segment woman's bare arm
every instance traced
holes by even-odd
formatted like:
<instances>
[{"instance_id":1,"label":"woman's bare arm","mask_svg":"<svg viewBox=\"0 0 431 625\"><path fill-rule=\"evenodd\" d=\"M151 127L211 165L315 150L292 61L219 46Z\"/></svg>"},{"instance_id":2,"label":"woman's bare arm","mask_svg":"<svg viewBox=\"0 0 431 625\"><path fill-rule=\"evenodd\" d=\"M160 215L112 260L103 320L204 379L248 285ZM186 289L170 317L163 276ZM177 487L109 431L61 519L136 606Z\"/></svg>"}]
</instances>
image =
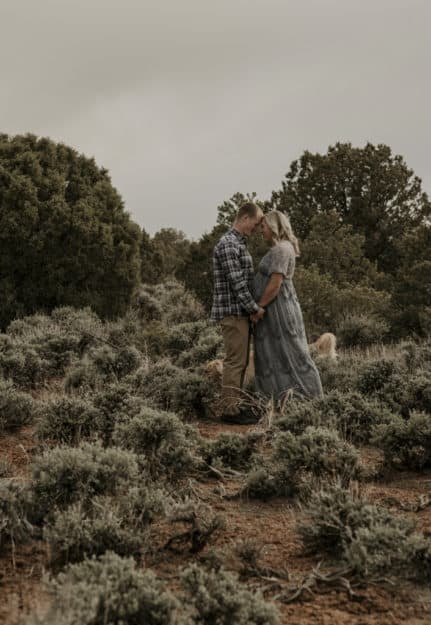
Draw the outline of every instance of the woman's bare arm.
<instances>
[{"instance_id":1,"label":"woman's bare arm","mask_svg":"<svg viewBox=\"0 0 431 625\"><path fill-rule=\"evenodd\" d=\"M264 307L276 298L280 289L283 279L283 274L279 273L272 273L261 298L260 299L258 304L263 313L264 311ZM250 318L253 323L257 323L263 316L263 314L256 313L250 316Z\"/></svg>"},{"instance_id":2,"label":"woman's bare arm","mask_svg":"<svg viewBox=\"0 0 431 625\"><path fill-rule=\"evenodd\" d=\"M283 279L283 274L279 273L272 273L269 280L267 284L264 292L258 303L259 307L264 307L274 300L277 296L281 287Z\"/></svg>"}]
</instances>

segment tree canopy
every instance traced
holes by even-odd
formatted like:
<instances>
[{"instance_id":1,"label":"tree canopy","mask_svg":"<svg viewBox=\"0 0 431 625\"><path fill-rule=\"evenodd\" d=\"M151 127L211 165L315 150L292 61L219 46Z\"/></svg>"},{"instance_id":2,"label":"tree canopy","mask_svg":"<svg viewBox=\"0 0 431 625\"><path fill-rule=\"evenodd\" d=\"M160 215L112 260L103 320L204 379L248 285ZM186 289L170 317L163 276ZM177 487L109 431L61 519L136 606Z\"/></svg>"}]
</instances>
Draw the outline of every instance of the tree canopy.
<instances>
[{"instance_id":1,"label":"tree canopy","mask_svg":"<svg viewBox=\"0 0 431 625\"><path fill-rule=\"evenodd\" d=\"M98 167L93 159L85 157L66 145L32 135L10 137L1 133L0 138L0 298L1 302L0 326L5 327L14 317L41 311L49 311L58 305L91 306L100 316L111 317L121 314L127 309L132 291L139 279L140 260L139 256L140 230L125 210L122 199L112 184L106 169Z\"/></svg>"},{"instance_id":2,"label":"tree canopy","mask_svg":"<svg viewBox=\"0 0 431 625\"><path fill-rule=\"evenodd\" d=\"M363 148L352 147L351 143L337 143L324 154L306 152L298 159L293 161L279 191L273 192L272 201L275 207L289 215L294 229L298 237L303 240L309 236L313 217L335 211L339 216L342 223L352 225L353 232L365 236L364 251L369 261L377 261L379 269L391 272L397 261L396 242L402 235L424 222L425 218L431 214L431 206L427 194L421 189L421 181L406 164L402 156L392 154L391 148L382 144L375 146L369 143Z\"/></svg>"}]
</instances>

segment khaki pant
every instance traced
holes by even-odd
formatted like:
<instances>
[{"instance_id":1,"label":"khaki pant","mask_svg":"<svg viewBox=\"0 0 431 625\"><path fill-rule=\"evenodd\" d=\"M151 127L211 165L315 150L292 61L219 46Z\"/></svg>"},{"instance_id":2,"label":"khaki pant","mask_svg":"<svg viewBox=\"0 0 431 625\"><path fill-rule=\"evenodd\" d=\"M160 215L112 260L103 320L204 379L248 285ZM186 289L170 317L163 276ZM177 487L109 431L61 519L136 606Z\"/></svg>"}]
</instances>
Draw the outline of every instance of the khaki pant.
<instances>
[{"instance_id":1,"label":"khaki pant","mask_svg":"<svg viewBox=\"0 0 431 625\"><path fill-rule=\"evenodd\" d=\"M241 399L241 390L249 358L250 332L249 317L229 316L221 319L221 325L224 342L225 354L225 358L223 364L223 369L221 403L220 408L224 414L236 414L239 410L239 406Z\"/></svg>"}]
</instances>

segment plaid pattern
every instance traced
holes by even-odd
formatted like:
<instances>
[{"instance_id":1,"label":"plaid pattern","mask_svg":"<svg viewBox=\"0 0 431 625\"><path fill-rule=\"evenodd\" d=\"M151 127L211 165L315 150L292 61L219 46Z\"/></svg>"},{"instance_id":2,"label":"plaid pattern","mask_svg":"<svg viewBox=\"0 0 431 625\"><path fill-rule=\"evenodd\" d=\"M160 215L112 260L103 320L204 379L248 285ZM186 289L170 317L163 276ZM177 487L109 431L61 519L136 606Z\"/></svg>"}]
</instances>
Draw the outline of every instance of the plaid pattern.
<instances>
[{"instance_id":1,"label":"plaid pattern","mask_svg":"<svg viewBox=\"0 0 431 625\"><path fill-rule=\"evenodd\" d=\"M253 268L252 259L246 247L246 238L232 227L219 241L214 249L213 260L214 284L214 294L211 315L211 320L215 322L219 321L223 318L231 315L238 316L246 316L258 311L258 306L252 297L253 287Z\"/></svg>"}]
</instances>

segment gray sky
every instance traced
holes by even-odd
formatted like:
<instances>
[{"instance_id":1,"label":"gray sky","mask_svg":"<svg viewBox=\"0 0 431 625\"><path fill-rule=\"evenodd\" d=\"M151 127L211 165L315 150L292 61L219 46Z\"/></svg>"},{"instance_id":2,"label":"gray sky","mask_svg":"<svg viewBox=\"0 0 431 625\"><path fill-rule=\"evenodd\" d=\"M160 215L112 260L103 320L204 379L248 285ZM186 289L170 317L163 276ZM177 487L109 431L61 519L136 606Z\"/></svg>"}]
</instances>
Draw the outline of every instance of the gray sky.
<instances>
[{"instance_id":1,"label":"gray sky","mask_svg":"<svg viewBox=\"0 0 431 625\"><path fill-rule=\"evenodd\" d=\"M362 146L366 141L388 143L422 179L425 191L431 193L431 62L431 1L421 0L0 0L1 131L12 134L31 132L65 142L107 167L133 218L152 233L163 227L176 227L195 239L212 228L216 220L216 207L237 191L255 192L264 200L280 183L290 164L306 149L323 152L338 139Z\"/></svg>"}]
</instances>

